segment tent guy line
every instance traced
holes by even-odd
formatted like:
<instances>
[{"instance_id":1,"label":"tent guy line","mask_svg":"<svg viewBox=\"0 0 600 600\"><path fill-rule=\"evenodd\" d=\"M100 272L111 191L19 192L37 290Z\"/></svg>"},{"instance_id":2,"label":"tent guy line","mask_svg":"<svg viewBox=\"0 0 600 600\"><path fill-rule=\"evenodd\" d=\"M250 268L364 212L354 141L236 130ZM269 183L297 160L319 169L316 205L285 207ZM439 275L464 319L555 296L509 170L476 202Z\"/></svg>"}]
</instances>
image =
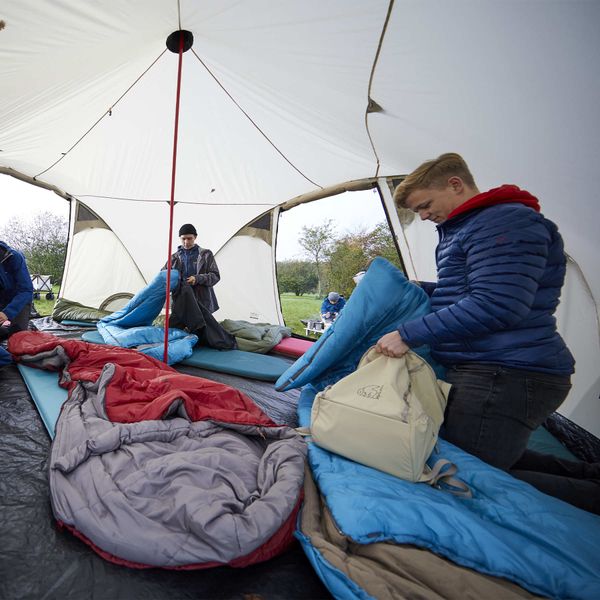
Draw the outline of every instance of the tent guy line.
<instances>
[{"instance_id":1,"label":"tent guy line","mask_svg":"<svg viewBox=\"0 0 600 600\"><path fill-rule=\"evenodd\" d=\"M42 175L49 171L67 156L87 135L91 133L102 120L107 116L112 116L112 113L115 107L135 86L150 70L160 59L165 54L167 49L166 48L161 53L144 71L117 99L77 141L65 152L61 153L61 157L48 167L34 176L33 179L35 180Z\"/></svg>"},{"instance_id":2,"label":"tent guy line","mask_svg":"<svg viewBox=\"0 0 600 600\"><path fill-rule=\"evenodd\" d=\"M241 105L235 99L196 52L196 51L192 49L193 54L206 70L216 83L223 91L232 102L253 126L274 149L289 165L310 183L320 188L323 187L311 179L297 167L269 137Z\"/></svg>"}]
</instances>

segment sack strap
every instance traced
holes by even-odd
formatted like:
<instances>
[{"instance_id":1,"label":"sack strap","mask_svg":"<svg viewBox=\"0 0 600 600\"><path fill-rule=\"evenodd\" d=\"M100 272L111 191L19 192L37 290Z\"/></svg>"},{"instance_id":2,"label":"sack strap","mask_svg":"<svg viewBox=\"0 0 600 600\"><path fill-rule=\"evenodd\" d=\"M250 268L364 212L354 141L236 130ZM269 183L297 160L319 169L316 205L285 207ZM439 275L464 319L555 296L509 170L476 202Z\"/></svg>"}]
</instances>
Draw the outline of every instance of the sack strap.
<instances>
[{"instance_id":1,"label":"sack strap","mask_svg":"<svg viewBox=\"0 0 600 600\"><path fill-rule=\"evenodd\" d=\"M468 485L454 476L458 470L457 466L453 463L443 458L438 460L428 472L421 475L419 482L424 482L436 488L450 493L457 496L465 498L472 498L472 493Z\"/></svg>"},{"instance_id":2,"label":"sack strap","mask_svg":"<svg viewBox=\"0 0 600 600\"><path fill-rule=\"evenodd\" d=\"M426 483L436 488L464 498L472 498L472 493L468 485L454 476L458 470L456 465L446 459L438 459L432 468L428 472L424 472L419 479L418 483ZM294 429L298 434L304 437L310 437L312 434L309 427L299 427Z\"/></svg>"},{"instance_id":3,"label":"sack strap","mask_svg":"<svg viewBox=\"0 0 600 600\"><path fill-rule=\"evenodd\" d=\"M295 428L296 433L304 437L308 437L312 435L311 431L309 427L297 427L299 428Z\"/></svg>"}]
</instances>

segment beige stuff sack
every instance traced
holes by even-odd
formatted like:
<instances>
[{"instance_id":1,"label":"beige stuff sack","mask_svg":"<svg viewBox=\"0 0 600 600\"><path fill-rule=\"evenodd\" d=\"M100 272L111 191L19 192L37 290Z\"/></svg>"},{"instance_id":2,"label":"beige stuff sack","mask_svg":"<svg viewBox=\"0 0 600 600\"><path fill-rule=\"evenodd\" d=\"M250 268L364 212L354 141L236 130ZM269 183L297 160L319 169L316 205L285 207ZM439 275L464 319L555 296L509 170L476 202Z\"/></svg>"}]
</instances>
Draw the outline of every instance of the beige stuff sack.
<instances>
[{"instance_id":1,"label":"beige stuff sack","mask_svg":"<svg viewBox=\"0 0 600 600\"><path fill-rule=\"evenodd\" d=\"M464 491L465 485L449 478L456 472L456 466L441 458L431 470L426 463L436 443L443 417L450 385L437 379L430 365L412 351L399 358L388 357L377 352L373 346L365 353L355 371L316 395L312 406L310 434L314 443L335 453L409 481L423 481L435 485L442 479Z\"/></svg>"}]
</instances>

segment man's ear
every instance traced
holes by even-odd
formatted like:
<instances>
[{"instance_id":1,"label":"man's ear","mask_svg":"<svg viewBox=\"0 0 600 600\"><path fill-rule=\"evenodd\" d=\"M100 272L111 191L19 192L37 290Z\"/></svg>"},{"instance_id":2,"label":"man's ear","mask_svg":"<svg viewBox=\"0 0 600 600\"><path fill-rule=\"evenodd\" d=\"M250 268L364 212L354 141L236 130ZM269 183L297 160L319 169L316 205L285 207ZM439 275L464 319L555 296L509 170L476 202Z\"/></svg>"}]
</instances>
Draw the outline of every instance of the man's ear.
<instances>
[{"instance_id":1,"label":"man's ear","mask_svg":"<svg viewBox=\"0 0 600 600\"><path fill-rule=\"evenodd\" d=\"M458 194L458 195L462 193L464 189L464 183L462 179L458 176L451 176L448 180L448 187L450 187L454 193Z\"/></svg>"}]
</instances>

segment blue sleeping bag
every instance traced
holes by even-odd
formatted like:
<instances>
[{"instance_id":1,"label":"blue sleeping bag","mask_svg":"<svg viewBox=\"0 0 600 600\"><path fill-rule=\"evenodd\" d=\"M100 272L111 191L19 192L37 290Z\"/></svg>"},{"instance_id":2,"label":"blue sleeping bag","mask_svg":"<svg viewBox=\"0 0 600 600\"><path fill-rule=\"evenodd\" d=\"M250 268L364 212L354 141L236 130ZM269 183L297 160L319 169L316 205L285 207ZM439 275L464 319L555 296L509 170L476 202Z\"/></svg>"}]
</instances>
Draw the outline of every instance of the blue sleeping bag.
<instances>
[{"instance_id":1,"label":"blue sleeping bag","mask_svg":"<svg viewBox=\"0 0 600 600\"><path fill-rule=\"evenodd\" d=\"M473 499L459 498L426 485L408 482L326 451L313 444L309 445L309 463L318 487L339 530L357 543L385 542L416 545L482 573L509 579L534 593L557 598L600 598L600 518L545 494L440 439L439 452L431 457L433 461L442 456L458 465L458 476L469 485L473 493ZM355 291L338 319L307 354L296 362L277 382L284 389L303 385L298 409L300 426L310 426L310 412L315 393L355 368L362 353L382 335L395 328L389 323L390 304L396 304L397 324L429 309L399 271L382 259L376 259ZM340 597L367 597L354 581L340 582L345 576L329 565L300 532L298 537L326 585ZM420 354L427 356L427 349L421 349Z\"/></svg>"},{"instance_id":2,"label":"blue sleeping bag","mask_svg":"<svg viewBox=\"0 0 600 600\"><path fill-rule=\"evenodd\" d=\"M398 269L383 258L376 258L342 310L336 320L325 332L276 382L276 390L285 391L319 380L326 387L354 370L362 355L384 334L395 330L403 321L430 313L429 297L420 287L408 281ZM444 369L432 360L428 345L412 349L431 364L439 378L443 378Z\"/></svg>"},{"instance_id":3,"label":"blue sleeping bag","mask_svg":"<svg viewBox=\"0 0 600 600\"><path fill-rule=\"evenodd\" d=\"M144 353L159 360L163 360L164 354L164 328L151 325L163 307L165 300L166 279L167 271L160 271L154 279L134 296L122 309L102 318L97 324L97 328L105 343L126 348L135 348ZM178 363L192 355L193 349L198 340L197 336L175 328L169 328L167 360L168 364ZM179 272L174 269L171 273L170 287L172 291L178 285Z\"/></svg>"}]
</instances>

